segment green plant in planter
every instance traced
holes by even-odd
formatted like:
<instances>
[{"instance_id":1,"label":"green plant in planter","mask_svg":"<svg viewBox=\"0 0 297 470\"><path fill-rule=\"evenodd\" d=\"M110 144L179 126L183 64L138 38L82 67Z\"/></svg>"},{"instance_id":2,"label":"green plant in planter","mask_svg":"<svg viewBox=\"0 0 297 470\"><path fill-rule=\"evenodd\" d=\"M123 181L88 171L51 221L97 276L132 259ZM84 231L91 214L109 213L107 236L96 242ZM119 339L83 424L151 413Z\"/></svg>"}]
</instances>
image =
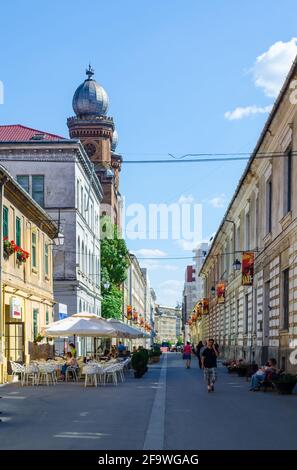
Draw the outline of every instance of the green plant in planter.
<instances>
[{"instance_id":1,"label":"green plant in planter","mask_svg":"<svg viewBox=\"0 0 297 470\"><path fill-rule=\"evenodd\" d=\"M44 335L43 337L40 333L35 337L34 342L35 343L39 343L44 339Z\"/></svg>"},{"instance_id":2,"label":"green plant in planter","mask_svg":"<svg viewBox=\"0 0 297 470\"><path fill-rule=\"evenodd\" d=\"M148 351L144 349L143 349L133 354L131 363L134 370L134 374L135 378L140 378L145 373L147 369L148 359Z\"/></svg>"},{"instance_id":3,"label":"green plant in planter","mask_svg":"<svg viewBox=\"0 0 297 470\"><path fill-rule=\"evenodd\" d=\"M240 364L237 368L237 370L238 376L243 377L245 377L250 366L249 364Z\"/></svg>"},{"instance_id":4,"label":"green plant in planter","mask_svg":"<svg viewBox=\"0 0 297 470\"><path fill-rule=\"evenodd\" d=\"M277 378L273 379L273 383L274 383L277 389L280 394L291 394L297 382L297 376L289 373L280 374Z\"/></svg>"}]
</instances>

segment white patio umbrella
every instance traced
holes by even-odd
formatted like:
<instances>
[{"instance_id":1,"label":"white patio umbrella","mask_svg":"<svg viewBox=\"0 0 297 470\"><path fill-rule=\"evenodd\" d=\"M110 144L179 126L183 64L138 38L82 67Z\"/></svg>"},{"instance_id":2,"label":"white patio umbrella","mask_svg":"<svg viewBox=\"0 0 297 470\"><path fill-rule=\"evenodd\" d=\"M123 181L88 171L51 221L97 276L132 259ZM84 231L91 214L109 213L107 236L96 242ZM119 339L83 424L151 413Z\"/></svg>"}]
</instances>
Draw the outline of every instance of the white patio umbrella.
<instances>
[{"instance_id":1,"label":"white patio umbrella","mask_svg":"<svg viewBox=\"0 0 297 470\"><path fill-rule=\"evenodd\" d=\"M125 338L134 339L139 338L150 337L146 333L121 321L116 319L108 319L107 322L112 325L112 327L117 333L116 337L121 338Z\"/></svg>"},{"instance_id":2,"label":"white patio umbrella","mask_svg":"<svg viewBox=\"0 0 297 470\"><path fill-rule=\"evenodd\" d=\"M92 313L78 313L58 321L57 321L49 325L45 328L45 335L51 337L67 337L76 335L82 337L116 337L117 331L113 328L112 324Z\"/></svg>"}]
</instances>

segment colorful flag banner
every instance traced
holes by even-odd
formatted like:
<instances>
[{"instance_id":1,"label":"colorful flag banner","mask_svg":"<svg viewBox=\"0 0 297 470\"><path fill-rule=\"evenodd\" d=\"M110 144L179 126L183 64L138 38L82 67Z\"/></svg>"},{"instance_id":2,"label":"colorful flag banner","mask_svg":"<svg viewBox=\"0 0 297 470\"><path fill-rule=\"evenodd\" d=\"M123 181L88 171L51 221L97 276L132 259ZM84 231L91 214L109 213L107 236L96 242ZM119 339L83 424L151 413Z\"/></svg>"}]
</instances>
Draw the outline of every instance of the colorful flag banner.
<instances>
[{"instance_id":1,"label":"colorful flag banner","mask_svg":"<svg viewBox=\"0 0 297 470\"><path fill-rule=\"evenodd\" d=\"M202 302L203 308L202 306L203 315L205 315L209 314L209 299L207 298L203 298Z\"/></svg>"},{"instance_id":2,"label":"colorful flag banner","mask_svg":"<svg viewBox=\"0 0 297 470\"><path fill-rule=\"evenodd\" d=\"M254 270L254 253L252 252L244 252L242 255L242 285L245 286L252 286L253 284Z\"/></svg>"},{"instance_id":3,"label":"colorful flag banner","mask_svg":"<svg viewBox=\"0 0 297 470\"><path fill-rule=\"evenodd\" d=\"M218 283L216 287L217 295L217 303L221 304L225 303L225 283L223 282L219 283Z\"/></svg>"}]
</instances>

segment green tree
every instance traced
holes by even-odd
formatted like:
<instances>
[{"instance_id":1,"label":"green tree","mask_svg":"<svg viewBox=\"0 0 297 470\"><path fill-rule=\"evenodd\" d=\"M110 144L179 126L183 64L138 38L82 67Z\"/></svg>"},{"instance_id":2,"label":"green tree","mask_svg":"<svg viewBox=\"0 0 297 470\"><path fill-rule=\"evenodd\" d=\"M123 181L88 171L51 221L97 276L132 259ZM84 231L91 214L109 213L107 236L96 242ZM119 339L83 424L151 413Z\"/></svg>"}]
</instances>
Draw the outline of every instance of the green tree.
<instances>
[{"instance_id":1,"label":"green tree","mask_svg":"<svg viewBox=\"0 0 297 470\"><path fill-rule=\"evenodd\" d=\"M178 338L176 345L179 346L183 345L182 337L181 336L179 337Z\"/></svg>"},{"instance_id":2,"label":"green tree","mask_svg":"<svg viewBox=\"0 0 297 470\"><path fill-rule=\"evenodd\" d=\"M122 314L123 294L121 288L121 284L125 281L127 274L127 269L129 265L128 250L125 241L118 237L118 231L116 226L111 224L110 218L105 217L101 218L101 290L103 298L102 303L102 316L106 318L121 318Z\"/></svg>"},{"instance_id":3,"label":"green tree","mask_svg":"<svg viewBox=\"0 0 297 470\"><path fill-rule=\"evenodd\" d=\"M115 286L111 286L103 295L102 305L101 303L102 316L105 318L113 318L120 319L122 316L123 292L119 288Z\"/></svg>"}]
</instances>

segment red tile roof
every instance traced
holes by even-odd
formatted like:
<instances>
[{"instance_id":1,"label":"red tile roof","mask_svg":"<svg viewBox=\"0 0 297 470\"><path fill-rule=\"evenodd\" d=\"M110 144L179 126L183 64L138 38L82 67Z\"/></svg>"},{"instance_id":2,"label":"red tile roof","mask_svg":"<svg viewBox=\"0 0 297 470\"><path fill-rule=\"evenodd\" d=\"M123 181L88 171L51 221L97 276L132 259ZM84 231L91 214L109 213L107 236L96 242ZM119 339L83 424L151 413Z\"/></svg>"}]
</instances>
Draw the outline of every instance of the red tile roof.
<instances>
[{"instance_id":1,"label":"red tile roof","mask_svg":"<svg viewBox=\"0 0 297 470\"><path fill-rule=\"evenodd\" d=\"M38 141L43 140L49 141L60 140L65 140L65 138L57 135L30 128L22 125L4 125L0 127L0 142L17 142L34 140ZM33 137L36 136L36 138ZM40 136L40 138L37 137Z\"/></svg>"}]
</instances>

